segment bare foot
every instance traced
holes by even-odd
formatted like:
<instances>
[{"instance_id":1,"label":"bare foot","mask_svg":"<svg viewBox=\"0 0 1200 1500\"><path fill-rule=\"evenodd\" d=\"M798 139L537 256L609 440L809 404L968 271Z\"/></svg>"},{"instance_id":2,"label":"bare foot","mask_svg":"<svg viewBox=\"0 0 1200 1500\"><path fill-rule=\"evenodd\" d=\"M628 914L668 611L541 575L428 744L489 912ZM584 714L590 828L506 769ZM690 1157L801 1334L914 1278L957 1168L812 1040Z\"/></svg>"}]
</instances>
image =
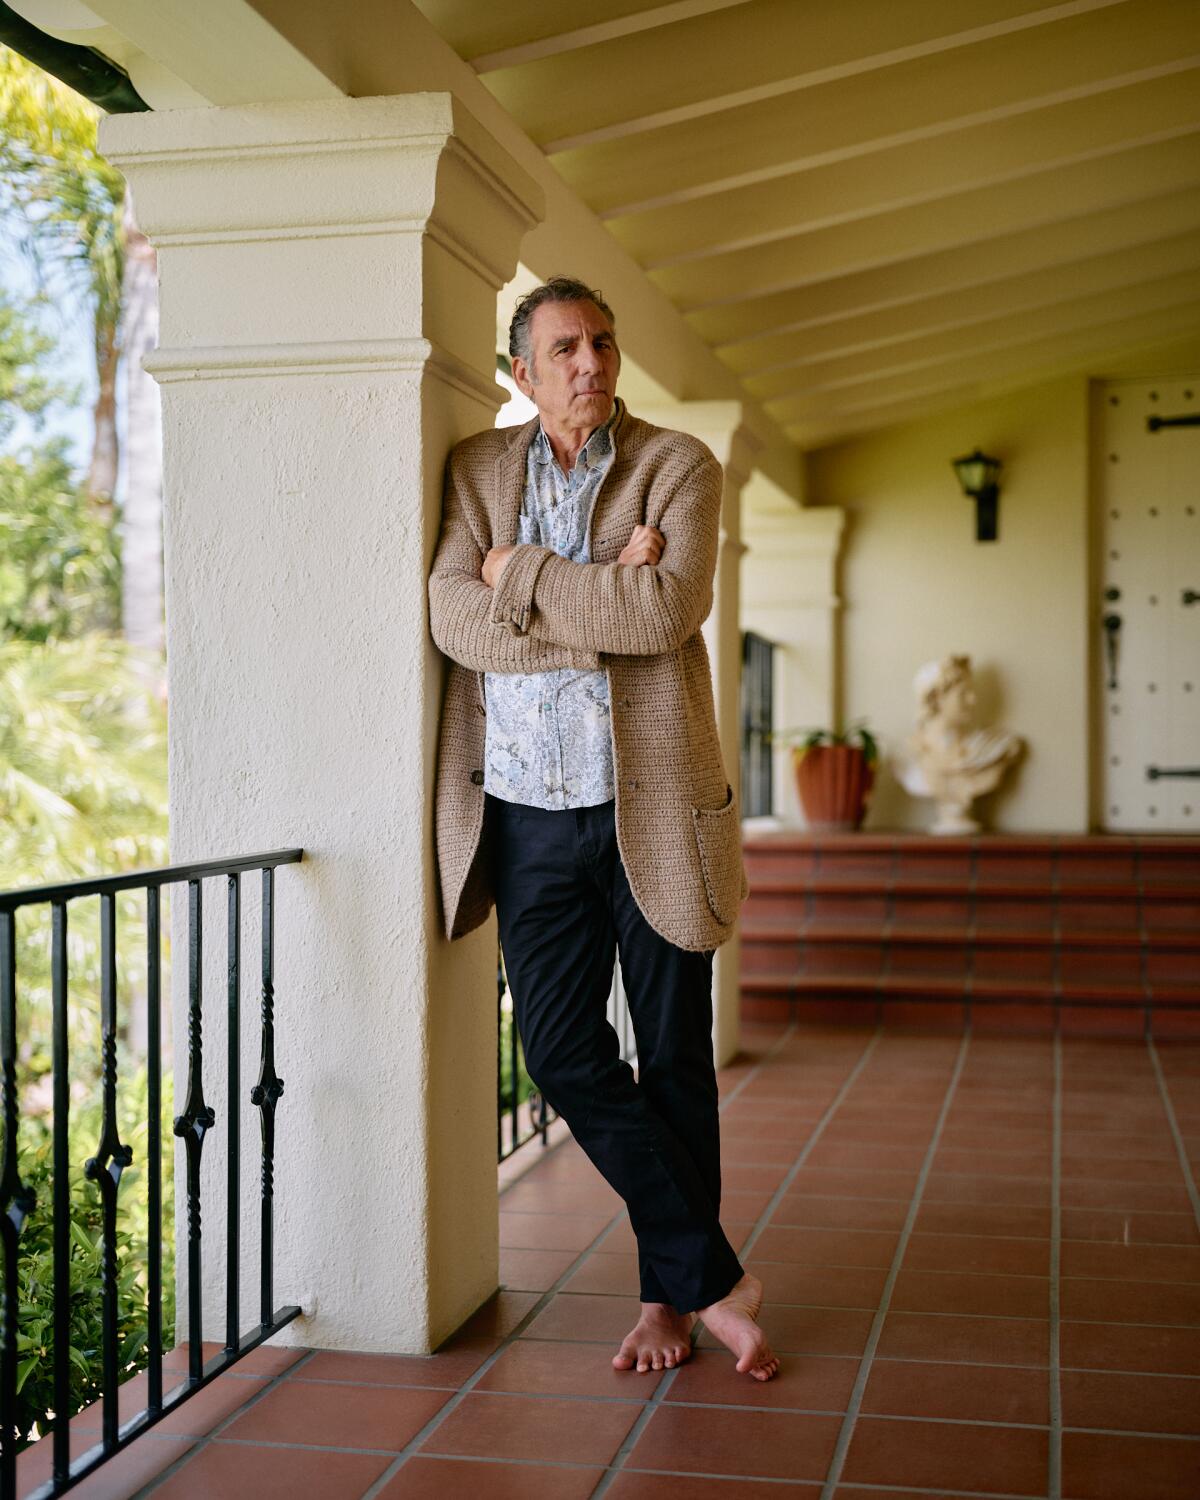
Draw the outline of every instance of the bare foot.
<instances>
[{"instance_id":1,"label":"bare foot","mask_svg":"<svg viewBox=\"0 0 1200 1500\"><path fill-rule=\"evenodd\" d=\"M616 1370L629 1370L635 1367L639 1371L671 1369L691 1356L690 1332L695 1318L690 1314L679 1314L668 1304L642 1303L640 1320L624 1341L611 1362Z\"/></svg>"},{"instance_id":2,"label":"bare foot","mask_svg":"<svg viewBox=\"0 0 1200 1500\"><path fill-rule=\"evenodd\" d=\"M701 1310L699 1315L710 1332L737 1356L736 1368L739 1373L750 1373L759 1381L767 1381L778 1373L779 1363L757 1321L762 1301L762 1283L747 1272L724 1298Z\"/></svg>"}]
</instances>

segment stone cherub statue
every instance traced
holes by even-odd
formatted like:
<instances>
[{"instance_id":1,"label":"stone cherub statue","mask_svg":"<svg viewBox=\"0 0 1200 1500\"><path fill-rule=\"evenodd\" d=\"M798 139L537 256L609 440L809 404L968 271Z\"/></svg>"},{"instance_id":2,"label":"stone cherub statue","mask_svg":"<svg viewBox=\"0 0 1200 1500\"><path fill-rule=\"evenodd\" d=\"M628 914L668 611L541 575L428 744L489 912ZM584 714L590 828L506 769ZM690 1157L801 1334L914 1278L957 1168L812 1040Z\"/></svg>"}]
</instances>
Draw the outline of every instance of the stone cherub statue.
<instances>
[{"instance_id":1,"label":"stone cherub statue","mask_svg":"<svg viewBox=\"0 0 1200 1500\"><path fill-rule=\"evenodd\" d=\"M1025 747L1022 738L1005 730L974 728L975 693L969 655L953 655L923 665L913 678L918 704L917 730L907 743L907 752L893 756L893 771L910 795L934 798L937 816L931 831L936 834L968 834L978 832L981 825L969 814L974 799L994 789Z\"/></svg>"}]
</instances>

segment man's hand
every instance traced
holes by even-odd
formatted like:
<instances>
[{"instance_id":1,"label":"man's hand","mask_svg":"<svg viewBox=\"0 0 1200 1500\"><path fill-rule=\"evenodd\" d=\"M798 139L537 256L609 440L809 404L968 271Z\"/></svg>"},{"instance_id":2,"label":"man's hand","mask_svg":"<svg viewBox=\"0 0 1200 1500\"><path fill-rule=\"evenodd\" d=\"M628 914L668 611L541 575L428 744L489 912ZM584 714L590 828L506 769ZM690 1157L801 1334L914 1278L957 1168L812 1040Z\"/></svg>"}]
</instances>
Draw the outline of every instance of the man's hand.
<instances>
[{"instance_id":1,"label":"man's hand","mask_svg":"<svg viewBox=\"0 0 1200 1500\"><path fill-rule=\"evenodd\" d=\"M501 575L511 555L515 549L514 544L491 548L486 555L482 564L481 577L483 582L493 589L497 586Z\"/></svg>"},{"instance_id":2,"label":"man's hand","mask_svg":"<svg viewBox=\"0 0 1200 1500\"><path fill-rule=\"evenodd\" d=\"M633 566L658 564L666 541L664 535L655 527L643 525L636 525L628 542L617 559L617 563Z\"/></svg>"}]
</instances>

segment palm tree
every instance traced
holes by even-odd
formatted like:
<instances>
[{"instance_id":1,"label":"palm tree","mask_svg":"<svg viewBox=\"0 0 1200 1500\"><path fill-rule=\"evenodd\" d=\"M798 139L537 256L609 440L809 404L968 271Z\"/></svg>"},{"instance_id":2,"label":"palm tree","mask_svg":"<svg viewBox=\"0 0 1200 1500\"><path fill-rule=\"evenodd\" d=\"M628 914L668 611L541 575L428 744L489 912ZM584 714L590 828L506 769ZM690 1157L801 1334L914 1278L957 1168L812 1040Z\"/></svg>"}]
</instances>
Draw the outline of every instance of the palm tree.
<instances>
[{"instance_id":1,"label":"palm tree","mask_svg":"<svg viewBox=\"0 0 1200 1500\"><path fill-rule=\"evenodd\" d=\"M125 247L123 219L124 177L96 151L97 108L12 50L0 46L0 183L18 228L18 240L42 285L52 292L62 287L86 301L92 314L97 385L92 452L85 488L95 505L111 512L118 467L116 381L119 356L118 340Z\"/></svg>"},{"instance_id":2,"label":"palm tree","mask_svg":"<svg viewBox=\"0 0 1200 1500\"><path fill-rule=\"evenodd\" d=\"M126 378L124 503L120 526L123 564L122 627L127 640L147 653L134 658L139 670L161 698L164 690L161 665L163 646L161 422L158 388L142 367L142 357L158 341L156 253L134 220L132 198L123 178L96 150L98 108L10 49L0 46L0 203L6 193L22 227L18 238L42 282L63 278L89 306L93 321L97 387L91 456L84 489L93 504L111 519L120 455L116 397L118 365L124 360Z\"/></svg>"},{"instance_id":3,"label":"palm tree","mask_svg":"<svg viewBox=\"0 0 1200 1500\"><path fill-rule=\"evenodd\" d=\"M121 522L124 583L122 598L122 624L125 640L151 654L140 659L152 663L160 661L164 647L163 604L161 410L158 385L143 367L142 356L156 346L158 331L157 269L155 251L135 222L131 192L127 191L124 203L125 258L122 297L122 351L125 364L125 398L126 426L124 503ZM161 692L161 680L150 684Z\"/></svg>"},{"instance_id":4,"label":"palm tree","mask_svg":"<svg viewBox=\"0 0 1200 1500\"><path fill-rule=\"evenodd\" d=\"M164 710L128 665L129 650L121 641L93 632L79 638L39 642L13 638L0 641L0 889L38 882L54 882L164 863L167 849ZM21 994L21 1065L30 1082L49 1067L50 958L46 911L32 906L18 913L18 966ZM71 949L71 1015L95 1014L99 985L99 953L92 898L73 906ZM144 1025L139 1015L145 945L142 905L134 893L123 893L118 902L123 941L118 948L122 993L128 997L127 1019L137 1041Z\"/></svg>"}]
</instances>

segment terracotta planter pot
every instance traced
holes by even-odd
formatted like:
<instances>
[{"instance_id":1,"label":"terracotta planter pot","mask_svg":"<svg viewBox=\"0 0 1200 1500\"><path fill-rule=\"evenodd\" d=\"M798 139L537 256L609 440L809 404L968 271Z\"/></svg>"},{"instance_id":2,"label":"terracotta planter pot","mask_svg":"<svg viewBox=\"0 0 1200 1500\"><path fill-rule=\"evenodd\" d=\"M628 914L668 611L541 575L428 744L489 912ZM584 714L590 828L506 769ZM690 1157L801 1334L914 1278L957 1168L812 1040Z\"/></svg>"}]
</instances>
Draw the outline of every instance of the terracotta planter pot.
<instances>
[{"instance_id":1,"label":"terracotta planter pot","mask_svg":"<svg viewBox=\"0 0 1200 1500\"><path fill-rule=\"evenodd\" d=\"M813 748L796 757L794 762L799 796L810 828L815 832L856 831L861 825L874 778L874 767L868 763L862 747L843 745L821 745Z\"/></svg>"}]
</instances>

